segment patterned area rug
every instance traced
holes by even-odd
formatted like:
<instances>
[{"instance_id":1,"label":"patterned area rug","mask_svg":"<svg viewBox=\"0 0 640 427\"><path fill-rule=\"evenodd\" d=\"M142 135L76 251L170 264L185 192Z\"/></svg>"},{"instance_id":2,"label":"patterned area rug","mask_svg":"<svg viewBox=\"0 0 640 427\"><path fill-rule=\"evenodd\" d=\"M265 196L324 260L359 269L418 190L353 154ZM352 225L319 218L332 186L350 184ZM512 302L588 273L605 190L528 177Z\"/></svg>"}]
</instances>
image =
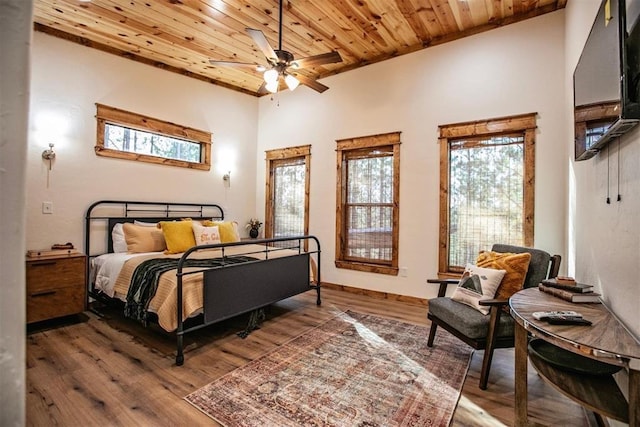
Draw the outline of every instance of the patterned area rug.
<instances>
[{"instance_id":1,"label":"patterned area rug","mask_svg":"<svg viewBox=\"0 0 640 427\"><path fill-rule=\"evenodd\" d=\"M445 426L449 424L460 394L471 356L471 348L440 329L433 348L427 347L428 327L348 311L307 332L243 367L239 368L185 397L188 402L224 426L272 426L276 427L307 426Z\"/></svg>"}]
</instances>

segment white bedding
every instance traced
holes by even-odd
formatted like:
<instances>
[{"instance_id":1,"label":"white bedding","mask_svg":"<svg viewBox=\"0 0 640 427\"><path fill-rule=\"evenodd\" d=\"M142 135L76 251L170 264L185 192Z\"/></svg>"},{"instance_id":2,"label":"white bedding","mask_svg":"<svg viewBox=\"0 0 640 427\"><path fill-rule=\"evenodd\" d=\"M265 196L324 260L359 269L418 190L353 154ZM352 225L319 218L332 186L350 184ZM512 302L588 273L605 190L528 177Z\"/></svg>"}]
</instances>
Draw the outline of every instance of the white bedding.
<instances>
[{"instance_id":1,"label":"white bedding","mask_svg":"<svg viewBox=\"0 0 640 427\"><path fill-rule=\"evenodd\" d=\"M153 255L154 254L162 255L162 252L134 253L125 253L111 253L105 254L92 258L91 263L91 275L95 289L100 291L112 298L114 297L114 286L120 272L125 262L130 259L139 256Z\"/></svg>"}]
</instances>

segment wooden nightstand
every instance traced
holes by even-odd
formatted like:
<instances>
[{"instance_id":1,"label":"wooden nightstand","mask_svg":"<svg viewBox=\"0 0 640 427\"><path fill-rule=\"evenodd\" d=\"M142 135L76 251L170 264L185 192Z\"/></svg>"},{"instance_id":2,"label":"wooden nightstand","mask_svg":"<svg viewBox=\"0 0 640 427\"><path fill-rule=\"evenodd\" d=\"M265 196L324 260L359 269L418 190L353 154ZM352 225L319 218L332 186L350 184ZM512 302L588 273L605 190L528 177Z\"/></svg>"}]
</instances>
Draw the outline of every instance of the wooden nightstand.
<instances>
[{"instance_id":1,"label":"wooden nightstand","mask_svg":"<svg viewBox=\"0 0 640 427\"><path fill-rule=\"evenodd\" d=\"M27 323L31 323L63 316L81 313L85 310L85 270L86 256L82 254L60 255L35 257L26 259L27 315Z\"/></svg>"}]
</instances>

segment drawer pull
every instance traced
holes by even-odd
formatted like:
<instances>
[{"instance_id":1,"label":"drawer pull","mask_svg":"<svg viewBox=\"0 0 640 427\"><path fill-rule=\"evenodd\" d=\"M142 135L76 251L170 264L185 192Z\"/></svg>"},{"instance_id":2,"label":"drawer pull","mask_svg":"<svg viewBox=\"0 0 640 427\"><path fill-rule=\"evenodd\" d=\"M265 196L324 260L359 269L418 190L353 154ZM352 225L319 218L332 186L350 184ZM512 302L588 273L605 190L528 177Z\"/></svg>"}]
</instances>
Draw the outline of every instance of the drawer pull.
<instances>
[{"instance_id":1,"label":"drawer pull","mask_svg":"<svg viewBox=\"0 0 640 427\"><path fill-rule=\"evenodd\" d=\"M45 291L37 293L31 294L31 297L41 297L55 294L58 291L51 290L49 291Z\"/></svg>"},{"instance_id":2,"label":"drawer pull","mask_svg":"<svg viewBox=\"0 0 640 427\"><path fill-rule=\"evenodd\" d=\"M33 267L43 266L54 265L56 264L56 261L42 261L44 262L31 263L30 265Z\"/></svg>"}]
</instances>

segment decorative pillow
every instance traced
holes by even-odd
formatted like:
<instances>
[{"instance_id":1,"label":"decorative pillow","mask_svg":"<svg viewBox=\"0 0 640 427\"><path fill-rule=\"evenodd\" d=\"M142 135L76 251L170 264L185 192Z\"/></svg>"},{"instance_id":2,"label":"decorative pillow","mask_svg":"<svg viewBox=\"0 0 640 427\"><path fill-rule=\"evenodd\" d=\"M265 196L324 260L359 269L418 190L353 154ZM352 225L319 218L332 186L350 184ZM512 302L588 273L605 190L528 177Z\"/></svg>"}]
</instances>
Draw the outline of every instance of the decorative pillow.
<instances>
[{"instance_id":1,"label":"decorative pillow","mask_svg":"<svg viewBox=\"0 0 640 427\"><path fill-rule=\"evenodd\" d=\"M112 232L112 245L114 253L122 253L127 252L127 241L126 243L123 227L123 223L118 223L113 226Z\"/></svg>"},{"instance_id":2,"label":"decorative pillow","mask_svg":"<svg viewBox=\"0 0 640 427\"><path fill-rule=\"evenodd\" d=\"M489 307L480 306L478 301L492 299L506 272L505 270L499 270L479 267L471 264L467 264L466 268L452 297L452 299L470 306L481 312L485 315L489 313Z\"/></svg>"},{"instance_id":3,"label":"decorative pillow","mask_svg":"<svg viewBox=\"0 0 640 427\"><path fill-rule=\"evenodd\" d=\"M218 226L205 226L195 221L192 224L194 238L197 245L217 244L221 243L220 235Z\"/></svg>"},{"instance_id":4,"label":"decorative pillow","mask_svg":"<svg viewBox=\"0 0 640 427\"><path fill-rule=\"evenodd\" d=\"M217 225L219 227L220 239L222 243L227 243L238 242L241 240L239 235L238 228L238 223L234 221L226 221L222 222L218 221L212 221L213 225Z\"/></svg>"},{"instance_id":5,"label":"decorative pillow","mask_svg":"<svg viewBox=\"0 0 640 427\"><path fill-rule=\"evenodd\" d=\"M497 290L495 298L500 299L508 299L516 292L522 289L526 276L531 258L531 254L527 252L521 253L504 253L489 251L481 251L475 264L479 267L497 269L506 271L505 275L500 285Z\"/></svg>"},{"instance_id":6,"label":"decorative pillow","mask_svg":"<svg viewBox=\"0 0 640 427\"><path fill-rule=\"evenodd\" d=\"M174 254L184 252L196 244L192 227L192 221L164 221L160 222L162 233L166 242L167 248L164 254Z\"/></svg>"},{"instance_id":7,"label":"decorative pillow","mask_svg":"<svg viewBox=\"0 0 640 427\"><path fill-rule=\"evenodd\" d=\"M125 238L127 245L127 251L131 253L158 252L165 250L166 246L162 231L154 227L141 226L130 223L123 223L123 229Z\"/></svg>"}]
</instances>

